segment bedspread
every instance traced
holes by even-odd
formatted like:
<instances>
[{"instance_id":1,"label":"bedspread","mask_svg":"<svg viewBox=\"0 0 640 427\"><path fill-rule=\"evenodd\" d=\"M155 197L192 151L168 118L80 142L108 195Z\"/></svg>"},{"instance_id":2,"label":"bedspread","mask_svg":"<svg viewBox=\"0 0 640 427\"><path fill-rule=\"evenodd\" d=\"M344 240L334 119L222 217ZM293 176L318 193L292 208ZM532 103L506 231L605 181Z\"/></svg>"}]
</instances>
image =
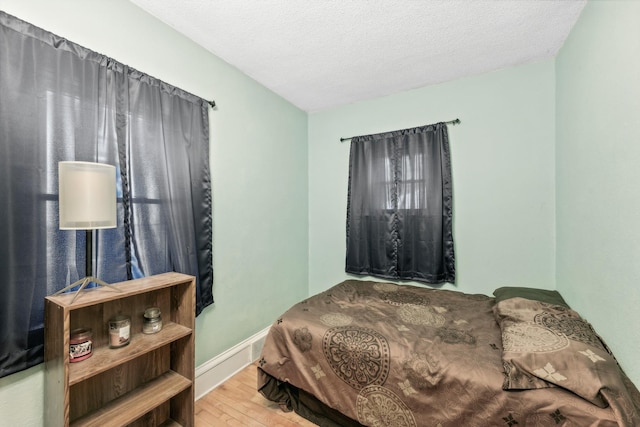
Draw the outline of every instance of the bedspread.
<instances>
[{"instance_id":1,"label":"bedspread","mask_svg":"<svg viewBox=\"0 0 640 427\"><path fill-rule=\"evenodd\" d=\"M502 390L505 383L502 334L493 312L496 299L486 296L397 284L349 280L295 305L274 322L264 345L258 368L258 389L268 398L290 408L297 408L295 401L299 393L312 395L327 407L362 425L373 426L520 426L634 426L635 403L621 399L638 399L637 390L627 381L633 391L611 395L621 397L614 407L627 405L632 415L626 419L610 406L596 405L563 388L550 384L527 390Z\"/></svg>"}]
</instances>

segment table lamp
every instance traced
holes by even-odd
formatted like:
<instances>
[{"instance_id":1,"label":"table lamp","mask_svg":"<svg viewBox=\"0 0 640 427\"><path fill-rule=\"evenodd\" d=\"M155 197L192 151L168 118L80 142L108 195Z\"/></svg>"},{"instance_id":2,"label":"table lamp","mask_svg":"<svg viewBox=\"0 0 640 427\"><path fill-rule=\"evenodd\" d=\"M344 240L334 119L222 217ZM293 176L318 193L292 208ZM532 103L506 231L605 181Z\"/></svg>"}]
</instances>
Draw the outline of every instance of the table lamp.
<instances>
[{"instance_id":1,"label":"table lamp","mask_svg":"<svg viewBox=\"0 0 640 427\"><path fill-rule=\"evenodd\" d=\"M116 168L111 165L98 163L75 161L62 161L58 163L59 181L59 230L86 230L86 276L55 293L57 294L81 285L73 298L72 302L77 298L80 292L90 283L94 283L120 291L121 290L93 276L92 265L93 234L96 229L117 228Z\"/></svg>"}]
</instances>

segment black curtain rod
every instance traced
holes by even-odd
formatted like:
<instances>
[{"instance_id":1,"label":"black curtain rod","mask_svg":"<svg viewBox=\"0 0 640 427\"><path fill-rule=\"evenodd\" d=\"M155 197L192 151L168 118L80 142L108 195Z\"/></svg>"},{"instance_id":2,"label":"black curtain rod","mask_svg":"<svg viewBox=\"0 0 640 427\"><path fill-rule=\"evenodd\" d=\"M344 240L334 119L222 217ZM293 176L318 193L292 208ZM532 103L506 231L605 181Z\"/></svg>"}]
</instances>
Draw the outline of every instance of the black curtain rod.
<instances>
[{"instance_id":1,"label":"black curtain rod","mask_svg":"<svg viewBox=\"0 0 640 427\"><path fill-rule=\"evenodd\" d=\"M461 123L460 119L456 118L456 119L449 121L443 123L448 124L456 125ZM340 138L340 141L343 142L349 140L356 137L348 137L346 138Z\"/></svg>"},{"instance_id":2,"label":"black curtain rod","mask_svg":"<svg viewBox=\"0 0 640 427\"><path fill-rule=\"evenodd\" d=\"M205 101L213 108L215 108L216 104L214 100L210 100L212 101Z\"/></svg>"}]
</instances>

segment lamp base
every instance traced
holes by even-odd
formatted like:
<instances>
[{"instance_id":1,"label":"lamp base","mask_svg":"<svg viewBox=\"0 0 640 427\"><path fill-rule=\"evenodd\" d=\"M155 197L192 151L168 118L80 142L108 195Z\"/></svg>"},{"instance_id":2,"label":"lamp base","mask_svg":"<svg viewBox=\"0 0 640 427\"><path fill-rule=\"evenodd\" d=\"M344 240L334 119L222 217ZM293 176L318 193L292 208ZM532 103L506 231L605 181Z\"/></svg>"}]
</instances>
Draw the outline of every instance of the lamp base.
<instances>
[{"instance_id":1,"label":"lamp base","mask_svg":"<svg viewBox=\"0 0 640 427\"><path fill-rule=\"evenodd\" d=\"M77 281L54 293L53 295L57 295L75 287L79 285L81 286L76 292L70 303L73 303L80 293L88 284L92 282L97 284L101 286L108 287L119 292L123 292L122 290L112 285L105 282L100 279L93 276L88 276Z\"/></svg>"}]
</instances>

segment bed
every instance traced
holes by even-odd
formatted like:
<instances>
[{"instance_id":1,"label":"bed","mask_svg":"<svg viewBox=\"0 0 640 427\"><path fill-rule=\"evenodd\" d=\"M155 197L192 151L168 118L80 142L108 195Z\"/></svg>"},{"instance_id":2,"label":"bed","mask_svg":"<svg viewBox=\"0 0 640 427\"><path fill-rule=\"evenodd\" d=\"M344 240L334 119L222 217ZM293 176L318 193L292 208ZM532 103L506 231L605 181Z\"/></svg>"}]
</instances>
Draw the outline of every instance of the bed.
<instances>
[{"instance_id":1,"label":"bed","mask_svg":"<svg viewBox=\"0 0 640 427\"><path fill-rule=\"evenodd\" d=\"M298 303L273 322L258 361L258 390L268 399L278 403L283 410L294 410L303 417L321 426L422 426L437 427L460 426L640 426L640 393L621 370L611 352L589 324L570 308L557 292L522 288L499 288L492 297L439 289L356 280L348 280Z\"/></svg>"}]
</instances>

